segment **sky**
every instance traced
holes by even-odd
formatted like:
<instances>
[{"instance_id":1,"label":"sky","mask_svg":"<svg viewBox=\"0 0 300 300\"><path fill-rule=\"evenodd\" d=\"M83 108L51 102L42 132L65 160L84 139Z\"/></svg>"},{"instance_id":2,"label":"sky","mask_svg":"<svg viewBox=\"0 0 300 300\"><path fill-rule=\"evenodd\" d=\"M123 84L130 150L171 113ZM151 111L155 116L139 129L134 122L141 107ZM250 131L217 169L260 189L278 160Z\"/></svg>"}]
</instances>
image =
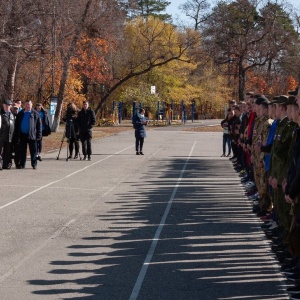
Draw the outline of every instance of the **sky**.
<instances>
[{"instance_id":1,"label":"sky","mask_svg":"<svg viewBox=\"0 0 300 300\"><path fill-rule=\"evenodd\" d=\"M180 19L184 20L186 19L185 15L178 9L179 5L184 3L187 1L185 0L167 0L172 3L168 6L166 11L167 13L172 15L173 20L175 20L177 15ZM299 9L300 11L300 1L298 0L285 0L287 1L293 5L294 7ZM217 2L216 0L208 0L209 2L213 4Z\"/></svg>"}]
</instances>

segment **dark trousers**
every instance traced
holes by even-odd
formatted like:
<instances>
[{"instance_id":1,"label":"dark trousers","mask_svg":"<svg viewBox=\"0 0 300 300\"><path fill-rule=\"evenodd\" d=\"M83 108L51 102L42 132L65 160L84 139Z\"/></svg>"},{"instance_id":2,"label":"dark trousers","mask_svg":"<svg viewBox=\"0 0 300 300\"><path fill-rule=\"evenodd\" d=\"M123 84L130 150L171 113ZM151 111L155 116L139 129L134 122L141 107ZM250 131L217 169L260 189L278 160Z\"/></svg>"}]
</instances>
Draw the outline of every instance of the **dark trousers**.
<instances>
[{"instance_id":1,"label":"dark trousers","mask_svg":"<svg viewBox=\"0 0 300 300\"><path fill-rule=\"evenodd\" d=\"M13 147L12 151L14 154L14 158L15 166L18 168L20 165L20 144L16 141L14 141L12 145Z\"/></svg>"},{"instance_id":2,"label":"dark trousers","mask_svg":"<svg viewBox=\"0 0 300 300\"><path fill-rule=\"evenodd\" d=\"M238 146L236 142L237 141L233 142L233 139L231 144L232 150L234 157L237 157L238 155Z\"/></svg>"},{"instance_id":3,"label":"dark trousers","mask_svg":"<svg viewBox=\"0 0 300 300\"><path fill-rule=\"evenodd\" d=\"M228 154L231 154L231 136L228 134L223 134L223 153L225 156L226 152L226 145L228 145Z\"/></svg>"},{"instance_id":4,"label":"dark trousers","mask_svg":"<svg viewBox=\"0 0 300 300\"><path fill-rule=\"evenodd\" d=\"M12 153L11 148L11 143L7 142L0 142L0 168L2 168L6 169L11 167L11 163L12 163L11 159Z\"/></svg>"},{"instance_id":5,"label":"dark trousers","mask_svg":"<svg viewBox=\"0 0 300 300\"><path fill-rule=\"evenodd\" d=\"M69 148L70 156L72 156L74 147L75 145L75 155L76 157L79 153L79 144L76 138L70 138L69 141Z\"/></svg>"},{"instance_id":6,"label":"dark trousers","mask_svg":"<svg viewBox=\"0 0 300 300\"><path fill-rule=\"evenodd\" d=\"M38 141L37 142L37 152L39 155L42 151L42 138Z\"/></svg>"},{"instance_id":7,"label":"dark trousers","mask_svg":"<svg viewBox=\"0 0 300 300\"><path fill-rule=\"evenodd\" d=\"M138 151L142 152L144 142L144 138L142 137L137 137L136 140L136 144L135 142L136 148L136 152L140 152Z\"/></svg>"},{"instance_id":8,"label":"dark trousers","mask_svg":"<svg viewBox=\"0 0 300 300\"><path fill-rule=\"evenodd\" d=\"M81 132L80 134L80 138L82 145L82 152L84 156L90 156L92 153L91 140L92 140L90 132Z\"/></svg>"},{"instance_id":9,"label":"dark trousers","mask_svg":"<svg viewBox=\"0 0 300 300\"><path fill-rule=\"evenodd\" d=\"M27 151L27 145L29 145L30 154L31 158L31 166L33 167L37 165L37 158L36 160L37 152L37 144L36 140L34 140L28 139L28 135L24 134L21 134L20 139L20 145L19 149L20 159L20 164L22 168L25 168L26 163Z\"/></svg>"}]
</instances>

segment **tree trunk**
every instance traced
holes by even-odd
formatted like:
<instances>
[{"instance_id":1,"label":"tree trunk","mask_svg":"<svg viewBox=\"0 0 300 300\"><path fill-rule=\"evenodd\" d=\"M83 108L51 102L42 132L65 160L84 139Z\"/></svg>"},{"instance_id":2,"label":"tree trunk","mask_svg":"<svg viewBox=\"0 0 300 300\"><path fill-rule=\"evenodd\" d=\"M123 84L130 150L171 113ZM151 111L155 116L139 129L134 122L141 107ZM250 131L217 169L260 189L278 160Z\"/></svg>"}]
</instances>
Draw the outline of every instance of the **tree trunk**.
<instances>
[{"instance_id":1,"label":"tree trunk","mask_svg":"<svg viewBox=\"0 0 300 300\"><path fill-rule=\"evenodd\" d=\"M52 127L52 131L54 132L58 131L59 126L60 122L61 115L63 104L62 106L63 103L65 88L68 76L70 59L67 59L67 57L65 62L64 60L63 69L63 70L60 82L58 96L57 107L55 113L53 122ZM71 56L71 50L70 48L69 53ZM73 50L72 54L74 52Z\"/></svg>"},{"instance_id":2,"label":"tree trunk","mask_svg":"<svg viewBox=\"0 0 300 300\"><path fill-rule=\"evenodd\" d=\"M52 129L53 132L57 132L59 128L59 126L61 115L63 105L65 88L67 82L69 69L70 65L70 61L76 49L76 45L82 34L84 27L87 15L88 12L91 5L92 0L88 0L86 5L85 8L84 12L78 25L75 31L74 36L72 40L66 56L63 62L63 69L60 81L57 106L55 113L53 122Z\"/></svg>"},{"instance_id":3,"label":"tree trunk","mask_svg":"<svg viewBox=\"0 0 300 300\"><path fill-rule=\"evenodd\" d=\"M241 101L245 100L244 99L245 91L246 73L246 72L244 68L243 69L242 61L240 61L239 66L239 99L236 100Z\"/></svg>"},{"instance_id":4,"label":"tree trunk","mask_svg":"<svg viewBox=\"0 0 300 300\"><path fill-rule=\"evenodd\" d=\"M18 62L18 57L17 52L12 49L11 50L10 63L8 69L8 70L5 87L5 97L8 99L14 100L15 92L15 87L16 73Z\"/></svg>"}]
</instances>

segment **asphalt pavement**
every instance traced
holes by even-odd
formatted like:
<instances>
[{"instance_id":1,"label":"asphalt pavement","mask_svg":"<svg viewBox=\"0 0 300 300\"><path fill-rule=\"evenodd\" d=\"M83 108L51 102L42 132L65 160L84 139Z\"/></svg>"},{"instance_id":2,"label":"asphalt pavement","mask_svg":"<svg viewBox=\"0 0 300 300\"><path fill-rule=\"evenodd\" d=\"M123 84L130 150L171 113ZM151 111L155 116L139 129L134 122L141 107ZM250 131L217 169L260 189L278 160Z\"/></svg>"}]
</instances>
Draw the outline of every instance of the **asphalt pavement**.
<instances>
[{"instance_id":1,"label":"asphalt pavement","mask_svg":"<svg viewBox=\"0 0 300 300\"><path fill-rule=\"evenodd\" d=\"M222 132L198 132L186 130L202 124L189 125L148 128L144 149L145 156L135 154L133 130L94 141L92 161L72 160L66 161L66 149L63 149L57 161L58 151L43 155L43 161L38 163L38 170L31 169L29 159L25 170L14 169L1 171L0 222L0 300L71 299L116 300L121 299L162 300L242 300L273 300L290 299L285 291L287 283L260 227L261 223L252 212L251 204L246 197L238 175L227 158L221 158ZM207 120L203 122L212 125L219 122Z\"/></svg>"}]
</instances>

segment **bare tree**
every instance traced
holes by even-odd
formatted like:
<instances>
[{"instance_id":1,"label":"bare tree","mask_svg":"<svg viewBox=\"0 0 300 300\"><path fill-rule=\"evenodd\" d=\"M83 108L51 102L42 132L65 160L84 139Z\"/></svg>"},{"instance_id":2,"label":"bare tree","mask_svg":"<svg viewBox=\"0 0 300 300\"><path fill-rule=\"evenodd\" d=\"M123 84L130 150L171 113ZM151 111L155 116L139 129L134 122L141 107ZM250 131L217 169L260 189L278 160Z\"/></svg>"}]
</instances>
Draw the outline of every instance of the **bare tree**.
<instances>
[{"instance_id":1,"label":"bare tree","mask_svg":"<svg viewBox=\"0 0 300 300\"><path fill-rule=\"evenodd\" d=\"M74 4L75 0L68 0L70 1L59 2L60 6L56 9L59 16L57 22L57 44L62 62L62 72L58 92L58 101L53 123L52 130L56 131L59 125L64 98L65 88L69 71L71 58L76 55L77 44L84 33L87 33L92 36L105 38L105 37L113 34L115 26L122 23L121 14L117 1L102 0L104 1L87 0L83 3L82 0L75 1L77 5Z\"/></svg>"},{"instance_id":2,"label":"bare tree","mask_svg":"<svg viewBox=\"0 0 300 300\"><path fill-rule=\"evenodd\" d=\"M210 3L207 2L207 0L188 0L183 4L179 6L179 9L183 12L184 12L186 16L192 19L195 25L194 24L194 29L197 30L199 29L199 25L203 22L207 20L209 17L209 15L207 11L210 7Z\"/></svg>"},{"instance_id":3,"label":"bare tree","mask_svg":"<svg viewBox=\"0 0 300 300\"><path fill-rule=\"evenodd\" d=\"M21 62L37 50L40 46L38 38L39 34L41 31L41 21L39 17L40 1L27 1L14 0L10 1L1 1L0 8L1 21L0 46L0 52L2 64L2 71L1 76L5 85L1 87L3 96L12 99L15 97L15 86L17 70Z\"/></svg>"}]
</instances>

